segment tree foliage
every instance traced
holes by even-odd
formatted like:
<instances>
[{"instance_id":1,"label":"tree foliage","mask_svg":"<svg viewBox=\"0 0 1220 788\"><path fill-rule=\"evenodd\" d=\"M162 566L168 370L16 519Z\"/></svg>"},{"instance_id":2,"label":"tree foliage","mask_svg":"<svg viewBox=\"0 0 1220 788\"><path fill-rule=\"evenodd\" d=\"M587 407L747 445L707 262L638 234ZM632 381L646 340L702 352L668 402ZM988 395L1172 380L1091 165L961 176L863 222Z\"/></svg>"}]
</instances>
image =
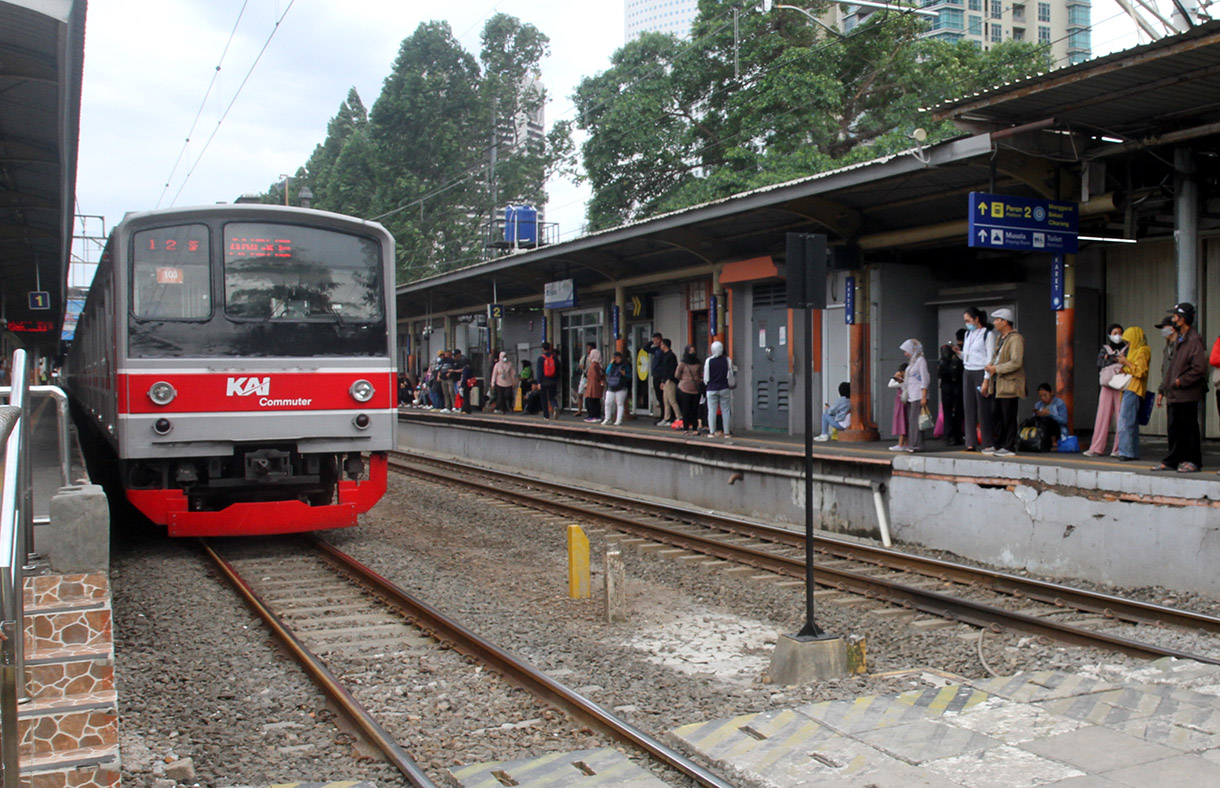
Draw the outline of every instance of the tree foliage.
<instances>
[{"instance_id":1,"label":"tree foliage","mask_svg":"<svg viewBox=\"0 0 1220 788\"><path fill-rule=\"evenodd\" d=\"M485 24L478 58L460 47L446 22L425 22L403 41L378 98L368 112L354 87L328 124L326 136L290 185L293 196L305 184L314 192L313 207L380 220L396 238L399 282L475 261L482 255L488 224L497 209L509 203L544 203L544 181L572 152L568 125L560 124L540 141L528 135L522 117L540 114L547 97L536 77L541 59L548 53L549 39L535 27L506 14L495 14ZM264 199L281 202L283 184L273 186Z\"/></svg>"},{"instance_id":2,"label":"tree foliage","mask_svg":"<svg viewBox=\"0 0 1220 788\"><path fill-rule=\"evenodd\" d=\"M919 108L1045 69L1048 59L1046 47L1008 42L984 51L968 41L954 44L920 36L927 24L913 14L877 11L844 37L830 35L801 14L778 8L765 15L753 5L724 0L703 0L689 42L658 34L646 34L617 50L607 71L582 81L574 96L578 111L577 125L589 135L581 150L585 172L594 190L587 217L595 229L815 173L909 148L909 131L926 123ZM927 130L933 142L955 133L947 123ZM733 5L740 6L738 35L734 38Z\"/></svg>"}]
</instances>

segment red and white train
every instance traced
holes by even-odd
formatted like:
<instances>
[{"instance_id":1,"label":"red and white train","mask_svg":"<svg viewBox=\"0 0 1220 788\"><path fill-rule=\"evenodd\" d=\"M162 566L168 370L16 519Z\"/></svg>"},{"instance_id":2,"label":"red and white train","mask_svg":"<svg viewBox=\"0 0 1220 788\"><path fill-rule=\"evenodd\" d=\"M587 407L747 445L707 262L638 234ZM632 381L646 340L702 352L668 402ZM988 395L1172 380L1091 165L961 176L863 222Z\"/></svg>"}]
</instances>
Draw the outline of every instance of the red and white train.
<instances>
[{"instance_id":1,"label":"red and white train","mask_svg":"<svg viewBox=\"0 0 1220 788\"><path fill-rule=\"evenodd\" d=\"M379 224L327 212L269 205L222 205L127 214L110 236L65 364L66 384L74 400L116 454L125 495L134 506L174 536L213 536L282 533L350 526L385 493L388 452L395 446L396 398L393 237Z\"/></svg>"}]
</instances>

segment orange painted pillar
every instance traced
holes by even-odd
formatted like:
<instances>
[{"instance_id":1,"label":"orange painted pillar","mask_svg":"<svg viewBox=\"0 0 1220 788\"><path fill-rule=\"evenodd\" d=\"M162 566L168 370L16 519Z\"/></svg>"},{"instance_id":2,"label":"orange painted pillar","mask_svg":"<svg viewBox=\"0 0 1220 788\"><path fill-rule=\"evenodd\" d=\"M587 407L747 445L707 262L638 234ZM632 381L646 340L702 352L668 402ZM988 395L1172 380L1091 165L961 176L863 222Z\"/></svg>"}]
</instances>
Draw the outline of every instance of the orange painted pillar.
<instances>
[{"instance_id":1,"label":"orange painted pillar","mask_svg":"<svg viewBox=\"0 0 1220 788\"><path fill-rule=\"evenodd\" d=\"M1065 255L1064 266L1064 308L1056 312L1056 391L1066 405L1068 422L1067 427L1069 433L1074 433L1074 348L1075 338L1074 277L1074 255Z\"/></svg>"}]
</instances>

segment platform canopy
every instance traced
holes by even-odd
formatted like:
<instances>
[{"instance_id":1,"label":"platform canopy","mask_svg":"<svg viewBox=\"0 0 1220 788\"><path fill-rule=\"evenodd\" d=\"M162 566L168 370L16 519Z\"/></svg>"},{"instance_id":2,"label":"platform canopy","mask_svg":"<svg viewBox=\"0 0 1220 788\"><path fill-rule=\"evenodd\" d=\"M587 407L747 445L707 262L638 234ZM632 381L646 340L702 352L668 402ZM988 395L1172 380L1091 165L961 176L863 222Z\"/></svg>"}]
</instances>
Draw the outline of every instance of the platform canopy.
<instances>
[{"instance_id":1,"label":"platform canopy","mask_svg":"<svg viewBox=\"0 0 1220 788\"><path fill-rule=\"evenodd\" d=\"M0 300L10 336L16 343L49 355L57 350L63 317L73 230L86 0L0 0Z\"/></svg>"}]
</instances>

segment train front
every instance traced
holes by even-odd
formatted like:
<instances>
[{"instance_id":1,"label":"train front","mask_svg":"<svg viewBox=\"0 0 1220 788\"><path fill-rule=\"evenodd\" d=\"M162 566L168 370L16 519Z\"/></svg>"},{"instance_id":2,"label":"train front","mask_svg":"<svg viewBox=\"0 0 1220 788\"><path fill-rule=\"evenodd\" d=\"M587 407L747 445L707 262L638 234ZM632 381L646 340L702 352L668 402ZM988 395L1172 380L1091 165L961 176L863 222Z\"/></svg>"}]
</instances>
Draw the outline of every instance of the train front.
<instances>
[{"instance_id":1,"label":"train front","mask_svg":"<svg viewBox=\"0 0 1220 788\"><path fill-rule=\"evenodd\" d=\"M234 206L168 215L130 216L119 238L131 264L115 268L131 277L125 320L126 348L115 348L121 361L117 381L118 446L127 497L137 508L176 537L283 533L352 526L385 493L387 452L395 446L396 385L393 339L393 239L378 225L322 212L260 206Z\"/></svg>"}]
</instances>

